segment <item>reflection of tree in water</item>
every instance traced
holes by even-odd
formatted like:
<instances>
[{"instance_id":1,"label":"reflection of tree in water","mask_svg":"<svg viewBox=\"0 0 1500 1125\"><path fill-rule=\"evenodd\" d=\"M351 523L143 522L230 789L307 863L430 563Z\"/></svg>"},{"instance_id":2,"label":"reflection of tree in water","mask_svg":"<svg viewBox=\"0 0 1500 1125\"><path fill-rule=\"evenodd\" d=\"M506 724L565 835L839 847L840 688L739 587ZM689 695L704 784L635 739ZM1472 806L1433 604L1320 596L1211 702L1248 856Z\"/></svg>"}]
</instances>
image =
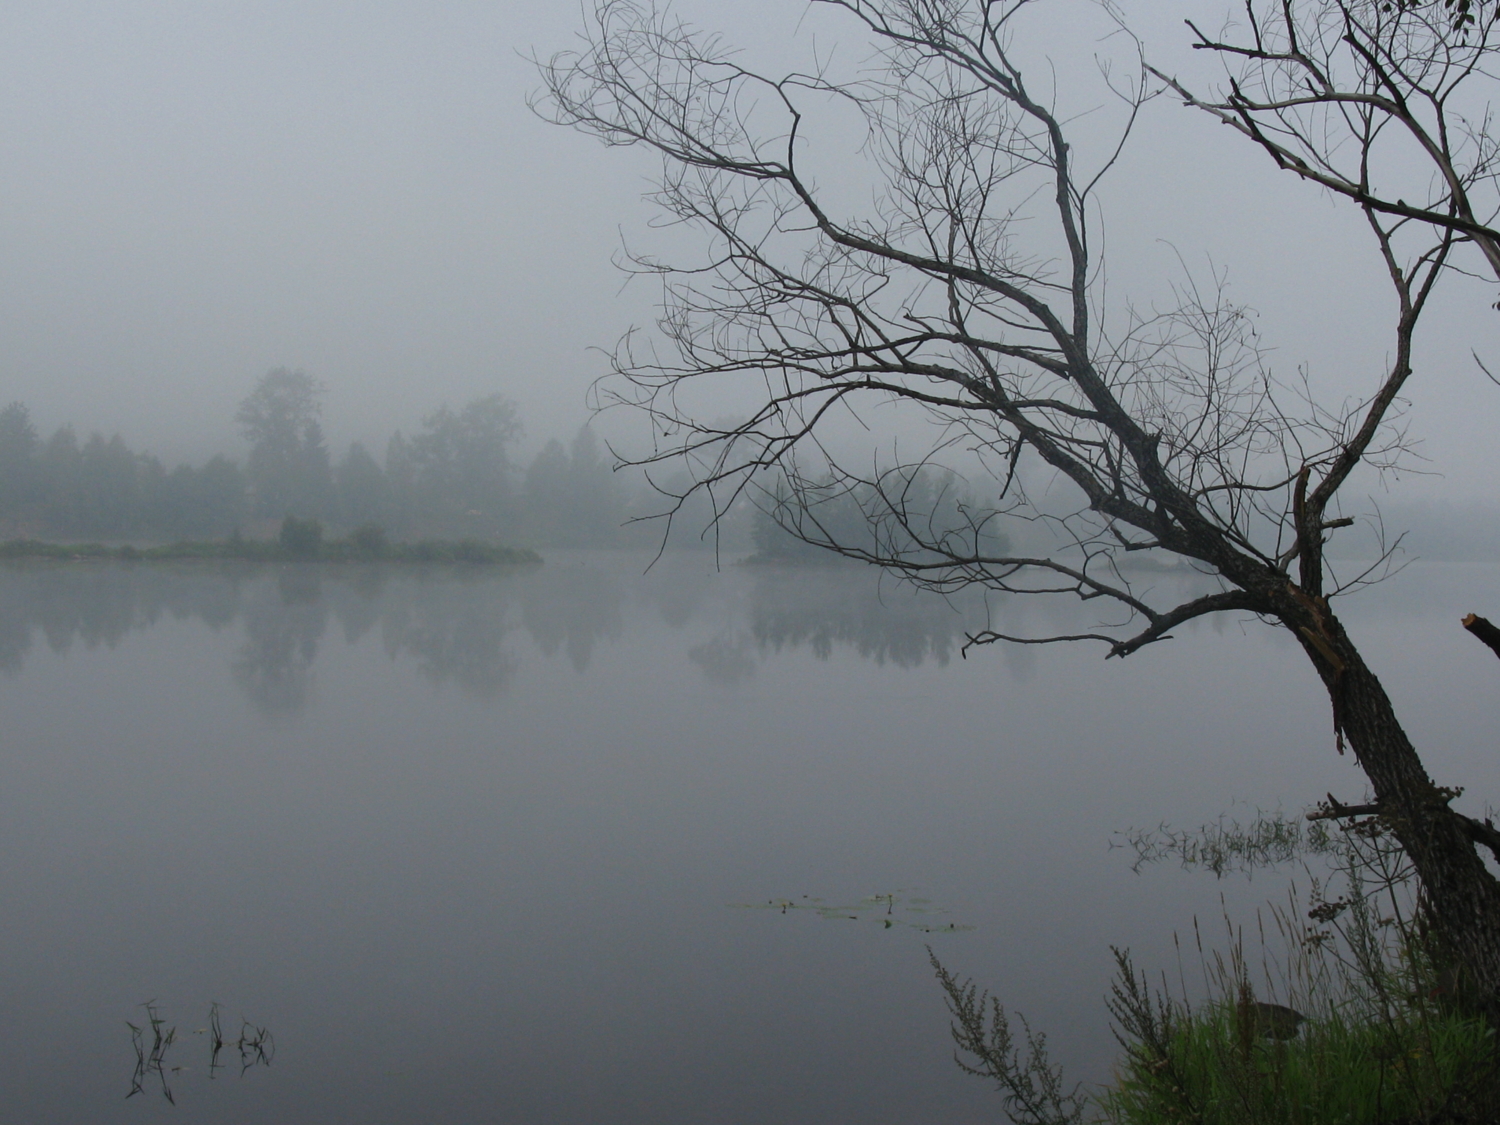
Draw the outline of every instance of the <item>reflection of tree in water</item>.
<instances>
[{"instance_id":1,"label":"reflection of tree in water","mask_svg":"<svg viewBox=\"0 0 1500 1125\"><path fill-rule=\"evenodd\" d=\"M836 646L847 645L868 659L905 668L915 667L930 659L945 666L964 642L966 631L983 626L984 600L976 596L949 599L912 590L887 579L883 584L877 572L847 565L811 568L768 567L756 575L750 610L752 636L761 647L779 650L807 645L819 659L828 659Z\"/></svg>"},{"instance_id":2,"label":"reflection of tree in water","mask_svg":"<svg viewBox=\"0 0 1500 1125\"><path fill-rule=\"evenodd\" d=\"M32 644L32 628L24 613L12 605L0 600L0 672L11 677L19 675Z\"/></svg>"},{"instance_id":3,"label":"reflection of tree in water","mask_svg":"<svg viewBox=\"0 0 1500 1125\"><path fill-rule=\"evenodd\" d=\"M717 579L716 568L708 561L708 552L694 551L685 559L669 557L658 561L637 580L637 588L643 601L654 608L664 622L674 629L682 628L699 613L702 605Z\"/></svg>"},{"instance_id":4,"label":"reflection of tree in water","mask_svg":"<svg viewBox=\"0 0 1500 1125\"><path fill-rule=\"evenodd\" d=\"M756 669L753 638L747 633L737 630L728 630L707 641L695 646L689 650L689 659L699 667L710 682L732 687L752 677Z\"/></svg>"},{"instance_id":5,"label":"reflection of tree in water","mask_svg":"<svg viewBox=\"0 0 1500 1125\"><path fill-rule=\"evenodd\" d=\"M517 664L502 643L515 615L505 609L520 577L504 573L427 572L375 567L305 565L270 567L263 565L68 563L7 565L0 569L0 673L18 675L39 631L55 652L66 653L73 644L116 646L130 631L147 629L165 617L200 620L215 632L241 620L246 635L231 664L232 676L260 711L295 714L308 703L312 669L331 614L351 646L379 627L389 654L414 657L422 673L439 684L450 682L484 698L498 694L512 679Z\"/></svg>"},{"instance_id":6,"label":"reflection of tree in water","mask_svg":"<svg viewBox=\"0 0 1500 1125\"><path fill-rule=\"evenodd\" d=\"M543 569L529 575L525 583L523 618L525 626L538 648L550 658L563 648L575 671L583 672L591 659L594 646L600 638L618 639L623 630L622 597L617 581L603 572L584 567Z\"/></svg>"},{"instance_id":7,"label":"reflection of tree in water","mask_svg":"<svg viewBox=\"0 0 1500 1125\"><path fill-rule=\"evenodd\" d=\"M387 591L381 623L384 648L393 659L399 655L415 657L419 670L436 684L455 683L461 690L480 698L492 698L502 693L514 677L518 664L503 642L511 627L508 609L512 586L506 578L495 580L402 583Z\"/></svg>"},{"instance_id":8,"label":"reflection of tree in water","mask_svg":"<svg viewBox=\"0 0 1500 1125\"><path fill-rule=\"evenodd\" d=\"M310 696L312 664L327 624L328 608L323 599L320 573L315 565L286 567L278 576L276 586L258 585L243 606L246 638L232 662L233 676L259 710L269 714L295 714L304 708Z\"/></svg>"},{"instance_id":9,"label":"reflection of tree in water","mask_svg":"<svg viewBox=\"0 0 1500 1125\"><path fill-rule=\"evenodd\" d=\"M966 631L985 624L982 602L952 605L932 595L917 595L868 571L851 567L765 568L731 581L697 556L686 561L667 559L641 579L597 565L554 565L522 573L490 570L319 565L111 564L20 565L0 568L0 671L17 674L40 632L59 653L76 644L113 646L132 630L145 629L165 617L202 621L215 630L241 624L245 634L230 667L235 681L264 713L293 714L308 704L312 673L331 620L351 646L377 631L389 657L413 660L424 677L484 699L506 691L520 666L509 635L523 627L545 656L565 655L574 670L585 671L600 640L623 635L626 592L670 625L681 626L711 610L723 616L714 634L691 648L689 656L711 682L732 686L754 675L759 653L806 646L823 659L843 645L870 659L906 667L951 660Z\"/></svg>"},{"instance_id":10,"label":"reflection of tree in water","mask_svg":"<svg viewBox=\"0 0 1500 1125\"><path fill-rule=\"evenodd\" d=\"M101 645L112 650L128 632L160 614L162 606L157 585L133 569L87 567L71 573L60 568L40 568L30 575L28 595L32 602L33 621L45 637L50 650L60 654L67 653L76 637L91 650Z\"/></svg>"},{"instance_id":11,"label":"reflection of tree in water","mask_svg":"<svg viewBox=\"0 0 1500 1125\"><path fill-rule=\"evenodd\" d=\"M233 622L239 611L242 581L251 570L244 567L191 567L135 566L93 562L76 564L40 563L11 563L0 569L0 672L18 674L39 630L54 653L65 654L80 640L90 650L100 646L113 649L131 631L149 627L165 615L177 619L199 619L216 631Z\"/></svg>"},{"instance_id":12,"label":"reflection of tree in water","mask_svg":"<svg viewBox=\"0 0 1500 1125\"><path fill-rule=\"evenodd\" d=\"M387 585L385 569L378 565L352 567L339 575L342 580L332 585L328 592L331 610L343 632L346 644L356 644L380 622L383 609L383 597Z\"/></svg>"}]
</instances>

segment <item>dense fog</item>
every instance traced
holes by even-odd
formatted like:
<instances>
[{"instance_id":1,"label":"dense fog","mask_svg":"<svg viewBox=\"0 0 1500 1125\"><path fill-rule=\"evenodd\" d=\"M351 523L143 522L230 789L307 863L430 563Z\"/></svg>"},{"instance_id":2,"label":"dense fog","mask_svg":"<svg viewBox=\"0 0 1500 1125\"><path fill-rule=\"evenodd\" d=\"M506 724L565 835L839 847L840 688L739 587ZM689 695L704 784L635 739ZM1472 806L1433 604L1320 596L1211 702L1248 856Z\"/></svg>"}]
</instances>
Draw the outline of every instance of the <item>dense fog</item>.
<instances>
[{"instance_id":1,"label":"dense fog","mask_svg":"<svg viewBox=\"0 0 1500 1125\"><path fill-rule=\"evenodd\" d=\"M458 0L63 0L0 8L0 892L0 1086L17 1121L269 1122L949 1122L1488 1125L1500 1119L1499 613L1500 0L754 0L584 0L580 5Z\"/></svg>"}]
</instances>

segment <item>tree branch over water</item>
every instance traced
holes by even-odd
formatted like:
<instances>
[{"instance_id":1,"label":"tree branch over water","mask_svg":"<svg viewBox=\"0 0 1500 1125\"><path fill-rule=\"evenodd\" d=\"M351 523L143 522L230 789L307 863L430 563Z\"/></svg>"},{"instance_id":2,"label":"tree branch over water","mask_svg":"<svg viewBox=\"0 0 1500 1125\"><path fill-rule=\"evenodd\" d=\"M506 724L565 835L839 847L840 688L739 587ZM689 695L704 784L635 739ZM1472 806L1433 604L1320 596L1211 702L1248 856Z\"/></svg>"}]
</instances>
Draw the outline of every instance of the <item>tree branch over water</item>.
<instances>
[{"instance_id":1,"label":"tree branch over water","mask_svg":"<svg viewBox=\"0 0 1500 1125\"><path fill-rule=\"evenodd\" d=\"M1432 5L1286 1L1252 17L1253 48L1198 39L1244 64L1225 99L1199 98L1146 59L1126 27L1109 25L1119 50L1097 93L1026 56L1033 5L979 0L820 0L870 44L870 65L842 79L829 67L777 74L752 70L721 42L648 3L598 0L581 48L541 62L540 113L610 144L654 150L663 168L650 197L673 225L696 234L701 254L678 262L634 253L626 266L662 286L656 337L625 336L599 389L601 404L637 410L653 423L654 443L630 463L691 466L691 481L665 496L668 520L698 493L721 515L748 494L792 536L946 592L973 585L1007 593L1080 599L1101 606L1095 627L1046 635L983 630L970 643L1096 640L1125 657L1198 617L1250 613L1291 633L1329 694L1336 746L1351 745L1385 815L1422 876L1436 925L1500 1014L1500 886L1486 868L1465 818L1451 810L1328 599L1380 576L1382 564L1342 582L1325 557L1327 538L1350 523L1339 498L1356 473L1397 469L1411 450L1400 407L1418 370L1414 332L1456 254L1472 242L1494 257L1476 194L1494 183L1487 117L1455 131L1460 93L1489 82L1491 12L1476 5L1472 27ZM1363 398L1335 406L1272 375L1248 312L1230 301L1222 274L1179 281L1174 305L1148 313L1110 299L1097 254L1098 196L1144 107L1165 91L1218 114L1267 151L1352 185L1393 303L1384 364L1366 372ZM1389 207L1374 180L1404 151L1387 137L1398 123L1441 175L1424 205ZM1178 558L1218 587L1187 599L1128 560L1144 551ZM1114 134L1091 148L1072 139L1077 107L1097 108L1100 95L1115 116ZM725 422L712 407L726 389L755 396L747 417ZM1046 470L1055 482L1046 494L1028 486L1025 465ZM862 144L824 119L856 116ZM1015 532L1041 549L1011 550ZM1337 53L1353 84L1332 75Z\"/></svg>"}]
</instances>

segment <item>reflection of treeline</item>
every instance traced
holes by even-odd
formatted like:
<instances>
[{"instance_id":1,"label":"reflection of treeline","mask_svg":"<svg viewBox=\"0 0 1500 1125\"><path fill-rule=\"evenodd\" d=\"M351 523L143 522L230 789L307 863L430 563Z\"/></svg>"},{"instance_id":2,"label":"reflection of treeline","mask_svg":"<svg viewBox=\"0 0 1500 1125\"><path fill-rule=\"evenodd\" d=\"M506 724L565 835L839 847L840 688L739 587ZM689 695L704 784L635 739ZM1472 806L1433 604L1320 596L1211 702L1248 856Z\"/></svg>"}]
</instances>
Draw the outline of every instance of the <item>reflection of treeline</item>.
<instances>
[{"instance_id":1,"label":"reflection of treeline","mask_svg":"<svg viewBox=\"0 0 1500 1125\"><path fill-rule=\"evenodd\" d=\"M1009 538L997 530L998 515L979 501L956 474L931 467L892 471L876 481L778 479L758 494L752 536L758 559L808 561L837 558L827 548L835 544L855 557L920 559L938 557L939 552L957 556L1005 554Z\"/></svg>"},{"instance_id":2,"label":"reflection of treeline","mask_svg":"<svg viewBox=\"0 0 1500 1125\"><path fill-rule=\"evenodd\" d=\"M321 422L321 386L305 373L278 369L260 379L235 416L250 449L243 464L222 454L199 466L183 464L169 470L157 456L130 449L118 435L81 437L68 425L43 439L24 404L14 402L0 410L0 538L181 540L223 538L240 528L273 531L287 515L341 529L379 525L391 540L483 539L542 546L609 546L618 543L628 506L597 439L585 426L568 445L551 440L526 468L512 458L522 428L513 405L499 395L485 396L455 411L444 405L409 433L394 432L379 457L357 441L336 458L327 447Z\"/></svg>"},{"instance_id":3,"label":"reflection of treeline","mask_svg":"<svg viewBox=\"0 0 1500 1125\"><path fill-rule=\"evenodd\" d=\"M53 652L66 653L75 645L114 648L130 634L166 619L197 619L216 631L239 624L244 632L229 669L257 709L270 713L296 713L310 699L315 661L332 625L350 645L375 632L390 657L410 659L428 679L486 699L504 691L519 665L506 638L520 628L544 654L563 650L576 670L587 668L598 640L620 634L622 598L617 584L597 572L571 568L501 571L441 567L406 570L382 566L260 565L250 564L59 567L36 561L0 567L0 673L17 675L40 637Z\"/></svg>"},{"instance_id":4,"label":"reflection of treeline","mask_svg":"<svg viewBox=\"0 0 1500 1125\"><path fill-rule=\"evenodd\" d=\"M624 634L626 606L633 602L678 631L712 607L714 589L745 590L715 635L690 647L687 655L712 681L731 684L747 678L770 652L805 647L824 659L843 646L866 658L907 667L950 660L966 633L984 622L982 601L919 595L865 567L807 568L772 566L716 578L701 563L640 574L633 557L619 572L574 566L505 570L428 566L221 563L61 566L39 561L0 564L0 674L16 675L39 643L60 654L76 646L115 648L131 633L168 620L198 620L216 632L235 628L238 640L227 670L258 710L294 714L311 699L316 662L332 636L352 645L374 636L391 658L408 660L429 680L485 699L505 693L521 663L512 639L519 632L545 657L562 656L579 672L588 668L599 643Z\"/></svg>"},{"instance_id":5,"label":"reflection of treeline","mask_svg":"<svg viewBox=\"0 0 1500 1125\"><path fill-rule=\"evenodd\" d=\"M51 651L65 654L77 643L90 649L115 647L132 631L149 627L163 619L197 619L216 632L232 623L241 612L242 584L253 571L249 566L231 565L212 570L197 568L99 566L62 568L43 564L8 564L0 573L0 672L18 674L40 631Z\"/></svg>"},{"instance_id":6,"label":"reflection of treeline","mask_svg":"<svg viewBox=\"0 0 1500 1125\"><path fill-rule=\"evenodd\" d=\"M947 599L934 594L918 592L871 569L852 565L832 570L790 573L778 567L758 573L749 629L758 648L778 650L807 646L819 659L828 659L837 647L848 646L869 660L914 668L929 660L945 666L965 641L966 633L975 629L985 620L984 596L974 592Z\"/></svg>"}]
</instances>

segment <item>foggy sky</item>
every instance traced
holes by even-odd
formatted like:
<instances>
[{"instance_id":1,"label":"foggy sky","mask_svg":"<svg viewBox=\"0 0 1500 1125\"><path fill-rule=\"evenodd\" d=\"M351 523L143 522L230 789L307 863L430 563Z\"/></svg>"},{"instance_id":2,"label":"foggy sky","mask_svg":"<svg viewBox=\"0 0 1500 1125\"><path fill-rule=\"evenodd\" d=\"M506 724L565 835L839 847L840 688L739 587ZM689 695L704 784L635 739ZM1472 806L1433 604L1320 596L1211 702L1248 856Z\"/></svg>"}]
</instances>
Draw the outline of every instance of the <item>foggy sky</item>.
<instances>
[{"instance_id":1,"label":"foggy sky","mask_svg":"<svg viewBox=\"0 0 1500 1125\"><path fill-rule=\"evenodd\" d=\"M650 247L649 208L638 200L655 162L542 123L524 105L536 75L524 55L568 48L583 17L574 3L304 0L209 3L147 0L55 0L0 8L0 401L25 400L44 435L61 423L113 432L170 460L241 450L231 415L255 378L273 366L302 367L328 385L326 415L332 447L414 426L424 413L498 390L518 401L532 449L585 420L584 391L604 363L590 348L610 345L629 324L649 322L655 293L612 269L623 236ZM1181 266L1228 269L1234 298L1253 305L1283 375L1303 364L1342 395L1366 387L1386 348L1387 287L1359 216L1273 169L1220 127L1164 99L1152 105L1106 196L1104 245L1112 291L1148 303L1164 300ZM1441 478L1403 482L1413 492L1492 492L1492 432L1500 419L1500 395L1468 357L1471 348L1500 359L1500 318L1485 287L1451 284L1423 339L1411 420ZM691 0L678 9L747 48L746 61L802 61L806 51L860 53L846 24L797 0ZM1193 74L1182 15L1219 26L1223 4L1154 0L1127 6L1157 63ZM1064 19L1039 51L1056 52L1063 76L1084 75L1108 42L1079 37ZM1081 109L1105 104L1099 87L1071 95ZM801 25L801 47L782 46Z\"/></svg>"}]
</instances>

